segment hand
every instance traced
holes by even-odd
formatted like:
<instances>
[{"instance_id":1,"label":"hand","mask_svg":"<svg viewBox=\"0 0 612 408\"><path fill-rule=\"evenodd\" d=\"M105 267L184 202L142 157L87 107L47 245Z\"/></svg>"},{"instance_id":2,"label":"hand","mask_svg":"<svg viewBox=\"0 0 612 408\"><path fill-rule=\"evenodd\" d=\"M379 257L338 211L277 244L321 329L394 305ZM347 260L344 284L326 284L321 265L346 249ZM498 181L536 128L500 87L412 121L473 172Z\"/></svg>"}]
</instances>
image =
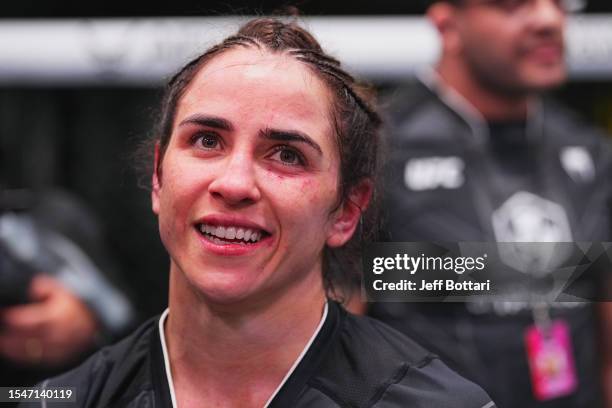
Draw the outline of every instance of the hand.
<instances>
[{"instance_id":1,"label":"hand","mask_svg":"<svg viewBox=\"0 0 612 408\"><path fill-rule=\"evenodd\" d=\"M51 277L39 275L32 280L29 295L32 303L23 305L0 309L0 355L20 365L33 366L59 366L70 362L94 344L98 328L98 324L94 315L83 302Z\"/></svg>"}]
</instances>

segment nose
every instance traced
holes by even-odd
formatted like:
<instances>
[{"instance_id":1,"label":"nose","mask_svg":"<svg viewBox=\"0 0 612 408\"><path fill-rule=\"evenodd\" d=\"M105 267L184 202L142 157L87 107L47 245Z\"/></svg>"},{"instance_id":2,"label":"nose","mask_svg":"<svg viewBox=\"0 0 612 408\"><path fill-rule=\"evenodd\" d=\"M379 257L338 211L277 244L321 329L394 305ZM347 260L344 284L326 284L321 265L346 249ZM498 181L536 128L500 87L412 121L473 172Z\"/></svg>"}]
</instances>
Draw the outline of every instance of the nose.
<instances>
[{"instance_id":1,"label":"nose","mask_svg":"<svg viewBox=\"0 0 612 408\"><path fill-rule=\"evenodd\" d=\"M245 154L236 154L227 157L225 165L220 169L221 174L210 183L208 189L210 194L215 198L222 201L226 204L231 206L248 205L258 201L261 197L261 193L256 180L255 170L253 160Z\"/></svg>"},{"instance_id":2,"label":"nose","mask_svg":"<svg viewBox=\"0 0 612 408\"><path fill-rule=\"evenodd\" d=\"M559 0L535 0L530 14L533 22L535 22L540 28L555 29L560 29L563 27L565 20L565 12L564 7Z\"/></svg>"}]
</instances>

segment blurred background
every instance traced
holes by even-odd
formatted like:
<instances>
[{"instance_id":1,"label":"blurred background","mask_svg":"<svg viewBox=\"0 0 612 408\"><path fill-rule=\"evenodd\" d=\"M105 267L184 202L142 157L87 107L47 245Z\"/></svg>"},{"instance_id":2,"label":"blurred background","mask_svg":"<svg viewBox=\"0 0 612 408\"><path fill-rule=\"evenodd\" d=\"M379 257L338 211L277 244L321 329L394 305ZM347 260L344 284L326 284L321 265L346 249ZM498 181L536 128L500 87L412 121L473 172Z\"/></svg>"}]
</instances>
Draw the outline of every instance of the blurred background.
<instances>
[{"instance_id":1,"label":"blurred background","mask_svg":"<svg viewBox=\"0 0 612 408\"><path fill-rule=\"evenodd\" d=\"M59 187L75 194L93 211L101 222L104 238L125 286L142 318L158 313L165 307L167 296L167 259L159 240L147 190L139 187L132 154L139 141L148 135L153 124L161 86L169 75L198 51L237 28L239 22L232 16L270 13L284 6L286 2L224 1L199 2L183 0L162 3L123 1L87 2L45 2L23 0L3 3L0 21L0 187L7 189L40 189ZM353 71L368 78L384 91L410 78L416 70L435 60L438 43L435 35L422 18L423 6L416 1L351 1L305 1L296 4L307 18L307 24L331 52L349 65ZM612 132L612 13L610 0L591 0L584 14L572 17L569 37L571 81L556 93L559 98L592 121Z\"/></svg>"},{"instance_id":2,"label":"blurred background","mask_svg":"<svg viewBox=\"0 0 612 408\"><path fill-rule=\"evenodd\" d=\"M8 210L26 210L22 193L59 190L71 193L90 214L59 200L54 208L38 206L36 219L44 226L59 224L76 229L75 241L87 230L93 251L86 251L123 294L131 301L134 314L127 322L104 338L83 347L83 354L118 337L148 317L160 313L167 304L168 259L159 239L156 220L151 210L147 178L138 177L133 152L152 130L163 84L175 70L198 53L238 28L241 16L272 13L288 5L286 1L201 1L177 0L166 2L106 0L102 2L21 0L2 3L0 14L0 217ZM349 66L350 71L371 80L383 93L412 78L416 72L436 60L439 43L435 32L423 18L424 5L420 1L310 0L290 3L301 10L308 28L316 35L326 49ZM554 96L612 135L612 1L590 0L585 11L570 18L568 41L569 82ZM63 370L65 366L42 367L40 343L25 344L29 360L22 372L0 360L0 385L26 385ZM0 280L0 306L5 306L2 297L16 294L13 286ZM90 306L96 294L83 296ZM0 250L0 272L6 267ZM68 219L57 220L55 210ZM93 291L100 287L94 280Z\"/></svg>"}]
</instances>

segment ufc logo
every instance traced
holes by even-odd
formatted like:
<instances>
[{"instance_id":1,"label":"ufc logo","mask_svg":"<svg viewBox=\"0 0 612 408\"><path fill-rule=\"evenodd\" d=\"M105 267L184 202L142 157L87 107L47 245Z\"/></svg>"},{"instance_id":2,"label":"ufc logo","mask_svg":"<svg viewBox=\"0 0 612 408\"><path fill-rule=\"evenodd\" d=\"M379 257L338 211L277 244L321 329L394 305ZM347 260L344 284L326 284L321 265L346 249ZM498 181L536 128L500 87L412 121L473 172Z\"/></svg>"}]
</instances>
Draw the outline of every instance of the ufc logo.
<instances>
[{"instance_id":1,"label":"ufc logo","mask_svg":"<svg viewBox=\"0 0 612 408\"><path fill-rule=\"evenodd\" d=\"M462 186L464 182L464 172L465 164L461 158L454 156L448 157L432 157L411 159L406 164L404 174L404 181L406 186L410 189L416 191L430 190L438 188L454 189Z\"/></svg>"}]
</instances>

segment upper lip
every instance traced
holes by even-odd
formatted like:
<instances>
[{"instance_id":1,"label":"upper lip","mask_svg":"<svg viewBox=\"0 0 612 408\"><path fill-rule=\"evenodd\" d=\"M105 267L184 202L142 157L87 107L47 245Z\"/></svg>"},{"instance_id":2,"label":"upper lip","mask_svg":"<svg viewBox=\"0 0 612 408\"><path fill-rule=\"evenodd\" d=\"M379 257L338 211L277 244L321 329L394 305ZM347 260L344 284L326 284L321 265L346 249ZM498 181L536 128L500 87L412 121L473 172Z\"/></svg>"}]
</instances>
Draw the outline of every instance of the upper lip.
<instances>
[{"instance_id":1,"label":"upper lip","mask_svg":"<svg viewBox=\"0 0 612 408\"><path fill-rule=\"evenodd\" d=\"M554 40L547 40L545 41L540 41L534 42L528 45L525 49L528 52L536 51L536 50L544 48L552 48L558 50L559 52L563 52L564 46L562 41Z\"/></svg>"},{"instance_id":2,"label":"upper lip","mask_svg":"<svg viewBox=\"0 0 612 408\"><path fill-rule=\"evenodd\" d=\"M203 224L221 226L229 226L246 228L251 229L264 231L266 233L271 234L270 230L260 224L243 217L234 215L214 214L210 214L199 219L196 221L196 225Z\"/></svg>"}]
</instances>

